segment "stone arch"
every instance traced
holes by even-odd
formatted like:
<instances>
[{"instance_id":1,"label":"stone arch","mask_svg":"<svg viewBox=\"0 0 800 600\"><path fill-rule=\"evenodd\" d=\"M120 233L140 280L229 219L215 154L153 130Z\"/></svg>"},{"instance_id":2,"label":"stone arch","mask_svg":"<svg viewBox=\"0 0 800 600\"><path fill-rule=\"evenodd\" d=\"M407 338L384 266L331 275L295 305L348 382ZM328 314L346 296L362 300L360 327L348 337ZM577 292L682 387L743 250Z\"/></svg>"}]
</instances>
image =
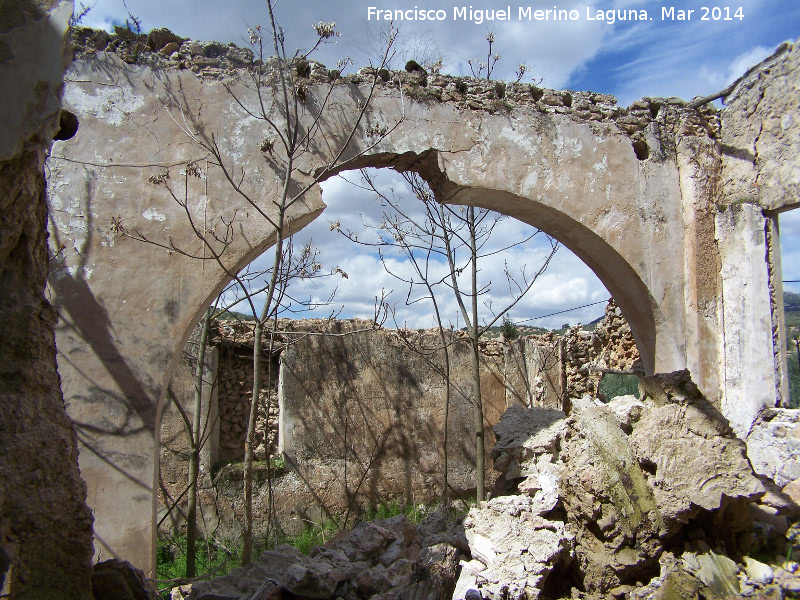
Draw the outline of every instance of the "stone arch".
<instances>
[{"instance_id":1,"label":"stone arch","mask_svg":"<svg viewBox=\"0 0 800 600\"><path fill-rule=\"evenodd\" d=\"M115 553L147 568L154 534L153 451L160 403L179 348L213 296L220 292L226 276L220 266L172 251L179 245L191 255L203 252L185 223L188 214L207 227L229 227L234 239L225 249L224 263L228 272L246 265L275 239L218 174L189 183L191 201L181 207L156 184L166 169L176 174L189 160L201 160L186 134L215 138L242 173L242 184L267 203L278 179L260 151L264 133L217 82L203 80L191 72L125 64L112 53L101 53L72 63L63 104L82 124L72 139L56 143L48 164L52 255L50 286L62 319L57 331L60 375L69 411L82 435L81 469L89 488L99 558ZM725 334L736 322L722 300L726 270L739 261L738 249L726 248L720 232L752 234L753 257L763 245L763 217L755 202L722 214L718 208L725 171L740 176L739 152L725 160L717 118L672 101L642 101L623 111L602 95L557 92L507 88L504 99L510 108L499 110L491 103L476 108L424 96L436 87L432 78L413 102L390 81L381 85L341 163L323 176L367 165L417 171L431 183L440 201L484 206L536 225L553 234L591 266L619 302L632 327L648 374L688 368L699 388L729 416L739 432L746 433L758 407L775 400L775 388L762 390L746 407L725 405L737 390L747 390L750 364L764 381L773 378L744 339L739 354L725 353ZM319 123L322 136L298 166L299 183L309 183L361 109L368 78L356 75L333 89L335 114ZM325 209L318 190L312 189L290 213L290 228L298 230ZM769 305L756 321L759 335L771 336ZM750 264L767 286L769 279L763 253ZM136 231L161 245L140 244L125 234ZM725 300L734 304L738 287L730 287ZM391 136L375 138L373 131L391 129ZM249 92L234 81L229 84L245 95Z\"/></svg>"}]
</instances>

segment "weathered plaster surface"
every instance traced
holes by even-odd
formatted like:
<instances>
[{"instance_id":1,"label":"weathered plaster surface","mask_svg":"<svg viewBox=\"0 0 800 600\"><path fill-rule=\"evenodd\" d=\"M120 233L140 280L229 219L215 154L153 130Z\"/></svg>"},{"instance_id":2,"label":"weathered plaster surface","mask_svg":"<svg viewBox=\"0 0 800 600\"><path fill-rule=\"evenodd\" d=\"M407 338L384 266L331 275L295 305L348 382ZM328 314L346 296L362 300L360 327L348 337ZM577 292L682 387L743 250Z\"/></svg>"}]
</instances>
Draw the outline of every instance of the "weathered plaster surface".
<instances>
[{"instance_id":1,"label":"weathered plaster surface","mask_svg":"<svg viewBox=\"0 0 800 600\"><path fill-rule=\"evenodd\" d=\"M736 89L726 100L726 107L722 112L722 153L723 157L726 201L730 203L755 199L763 209L780 211L800 204L800 162L797 158L797 145L800 138L800 110L797 99L800 88L797 72L800 67L800 44L782 44L774 55L749 70Z\"/></svg>"},{"instance_id":2,"label":"weathered plaster surface","mask_svg":"<svg viewBox=\"0 0 800 600\"><path fill-rule=\"evenodd\" d=\"M159 405L180 348L207 305L230 278L217 263L182 256L175 248L202 257L204 250L186 220L223 234L230 222L231 244L216 247L227 270L236 270L263 252L275 234L224 180L218 167L206 165L191 136L214 137L242 178L242 186L267 212L279 186L277 172L259 148L269 131L237 106L220 81L204 81L189 71L125 64L114 54L100 52L75 64L69 72L65 102L82 122L76 137L56 148L49 163L54 213L53 252L58 254L50 284L63 321L58 334L61 373L71 413L92 449L81 453L81 462L98 520L99 553L105 545L141 565L147 565L151 487ZM333 173L366 166L416 170L431 183L440 201L481 205L536 225L558 238L590 266L614 296L630 325L647 374L688 369L706 396L721 404L724 390L744 400L737 373L753 373L757 379L764 368L757 336L741 340L744 346L726 354L724 338L737 321L724 308L722 275L741 258L733 250L717 259L715 209L721 193L716 180L723 159L714 140L719 134L712 121L672 100L649 101L630 113L574 108L591 98L555 91L517 102L510 91L494 111L470 101L436 102L433 78L423 90L403 74L407 93L401 96L393 81L379 87L359 131L343 155L346 163L324 171L366 96L371 74L337 85L330 98L331 111L319 122L321 135L299 164L301 173ZM742 428L775 393L774 381L743 409L728 399L722 406ZM314 189L291 214L293 231L317 216L325 206ZM754 217L727 223L750 239L755 253L759 223ZM325 90L323 85L308 88L305 118L311 119ZM189 199L184 208L157 181L167 169L175 196ZM204 176L183 178L182 171L189 160L197 160ZM227 80L245 104L255 100L239 81ZM752 271L766 270L766 255L753 253ZM396 125L390 136L379 140L369 130ZM124 233L137 232L162 246L136 242ZM113 488L126 502L110 501L107 490ZM116 518L131 524L129 531L112 524ZM117 96L131 112L118 111ZM438 97L454 96L444 87ZM112 459L112 470L100 456Z\"/></svg>"},{"instance_id":3,"label":"weathered plaster surface","mask_svg":"<svg viewBox=\"0 0 800 600\"><path fill-rule=\"evenodd\" d=\"M39 150L49 145L58 126L61 107L60 99L64 77L64 72L69 56L69 40L64 34L73 9L73 1L41 0L29 0L24 2L6 3L0 10L0 74L4 83L0 88L0 112L3 116L3 134L0 138L0 160L8 160L26 150Z\"/></svg>"},{"instance_id":4,"label":"weathered plaster surface","mask_svg":"<svg viewBox=\"0 0 800 600\"><path fill-rule=\"evenodd\" d=\"M716 221L717 240L722 262L721 278L722 316L724 323L721 352L725 361L722 411L740 436L746 436L759 409L775 404L774 359L772 349L772 328L766 255L765 218L757 206L743 204L732 206L718 213Z\"/></svg>"},{"instance_id":5,"label":"weathered plaster surface","mask_svg":"<svg viewBox=\"0 0 800 600\"><path fill-rule=\"evenodd\" d=\"M740 436L746 436L761 411L782 403L787 395L786 366L784 347L781 271L776 213L796 206L799 202L800 162L797 155L797 142L800 137L800 110L798 106L798 69L800 65L800 44L782 44L773 56L748 70L727 100L722 115L720 150L722 165L716 232L719 247L722 303L719 318L722 325L719 341L724 363L722 388L725 392L723 410Z\"/></svg>"},{"instance_id":6,"label":"weathered plaster surface","mask_svg":"<svg viewBox=\"0 0 800 600\"><path fill-rule=\"evenodd\" d=\"M395 331L360 331L368 323L335 323L334 334L350 334L336 337L310 336L290 345L282 354L279 385L280 419L280 450L300 477L315 487L315 493L326 500L332 513L345 513L349 496L361 505L376 504L382 498L402 498L406 503L435 502L441 492L441 476L445 459L442 444L445 422L445 385L439 369L443 369L443 352L426 357L413 351L413 347L434 348L439 344L438 332L429 329L422 340L403 341ZM448 424L448 481L458 495L474 494L475 466L472 406L470 402L470 357L467 341L451 345L451 395ZM481 373L487 450L494 445L492 427L507 408L502 346L495 344L491 353L483 352ZM322 485L322 472L332 471L332 484ZM341 485L349 481L346 493ZM406 334L416 339L416 332Z\"/></svg>"}]
</instances>

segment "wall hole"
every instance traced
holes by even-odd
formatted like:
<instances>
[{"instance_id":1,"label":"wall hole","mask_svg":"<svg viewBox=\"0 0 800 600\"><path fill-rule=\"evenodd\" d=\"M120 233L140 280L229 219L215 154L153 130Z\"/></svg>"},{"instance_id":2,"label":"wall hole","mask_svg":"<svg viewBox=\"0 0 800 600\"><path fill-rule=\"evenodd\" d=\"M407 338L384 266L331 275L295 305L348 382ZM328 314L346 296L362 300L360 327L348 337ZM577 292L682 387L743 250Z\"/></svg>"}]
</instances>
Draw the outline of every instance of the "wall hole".
<instances>
[{"instance_id":1,"label":"wall hole","mask_svg":"<svg viewBox=\"0 0 800 600\"><path fill-rule=\"evenodd\" d=\"M79 123L77 116L66 110L62 110L60 116L60 126L59 130L54 137L54 140L67 140L73 138L78 129Z\"/></svg>"},{"instance_id":2,"label":"wall hole","mask_svg":"<svg viewBox=\"0 0 800 600\"><path fill-rule=\"evenodd\" d=\"M646 142L642 140L637 140L632 142L633 148L637 158L641 161L649 159L649 148Z\"/></svg>"},{"instance_id":3,"label":"wall hole","mask_svg":"<svg viewBox=\"0 0 800 600\"><path fill-rule=\"evenodd\" d=\"M650 113L652 118L655 119L657 116L659 112L662 105L654 102L650 104Z\"/></svg>"}]
</instances>

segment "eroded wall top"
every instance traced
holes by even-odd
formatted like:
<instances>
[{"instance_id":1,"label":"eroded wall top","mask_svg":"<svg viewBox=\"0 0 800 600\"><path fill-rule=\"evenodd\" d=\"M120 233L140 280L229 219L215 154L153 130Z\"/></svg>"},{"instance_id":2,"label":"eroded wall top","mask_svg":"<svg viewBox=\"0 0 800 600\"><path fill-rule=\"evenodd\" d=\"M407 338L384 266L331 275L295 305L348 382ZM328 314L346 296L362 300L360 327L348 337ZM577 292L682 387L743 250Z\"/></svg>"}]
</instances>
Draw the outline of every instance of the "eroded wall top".
<instances>
[{"instance_id":1,"label":"eroded wall top","mask_svg":"<svg viewBox=\"0 0 800 600\"><path fill-rule=\"evenodd\" d=\"M722 135L721 139L724 170L725 200L728 204L743 203L755 203L768 210L782 210L792 208L800 204L800 162L797 158L797 148L800 141L800 107L797 101L800 85L797 74L800 69L800 42L781 44L773 55L748 70L726 100L726 106L722 113Z\"/></svg>"},{"instance_id":2,"label":"eroded wall top","mask_svg":"<svg viewBox=\"0 0 800 600\"><path fill-rule=\"evenodd\" d=\"M643 98L626 107L619 107L614 96L593 92L546 89L530 83L496 81L428 73L413 62L407 66L408 71L393 71L364 67L354 74L340 77L337 69L330 70L317 61L302 61L295 67L299 75L311 84L326 83L338 78L342 83L359 84L371 81L377 73L381 88L397 89L402 85L409 99L430 104L449 103L459 108L495 113L508 111L520 106L529 106L544 114L565 114L584 121L614 123L633 140L638 157L648 159L650 152L644 131L652 122L661 122L674 134L719 136L720 122L717 110L709 104L696 109L686 107L688 103L678 97L660 98ZM114 33L86 28L77 29L73 38L76 58L87 58L102 52L114 53L130 64L144 64L157 69L188 70L209 81L236 79L246 73L247 69L259 63L250 49L213 42L201 42L182 38L163 28L137 36L128 29L117 27ZM265 60L268 68L273 66L274 57Z\"/></svg>"}]
</instances>

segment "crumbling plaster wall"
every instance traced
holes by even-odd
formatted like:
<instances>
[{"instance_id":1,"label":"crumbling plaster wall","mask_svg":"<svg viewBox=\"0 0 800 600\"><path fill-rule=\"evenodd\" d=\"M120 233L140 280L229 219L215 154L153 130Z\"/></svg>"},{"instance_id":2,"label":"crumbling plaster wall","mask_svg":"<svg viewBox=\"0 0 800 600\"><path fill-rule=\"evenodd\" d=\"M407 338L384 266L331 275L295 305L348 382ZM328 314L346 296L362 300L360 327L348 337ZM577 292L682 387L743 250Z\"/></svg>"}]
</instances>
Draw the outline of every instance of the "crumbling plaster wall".
<instances>
[{"instance_id":1,"label":"crumbling plaster wall","mask_svg":"<svg viewBox=\"0 0 800 600\"><path fill-rule=\"evenodd\" d=\"M278 177L259 152L265 129L233 102L220 78L247 103L254 98L235 78L230 65L196 68L205 46L186 43L179 52L129 65L112 52L92 51L70 67L65 102L82 122L76 137L62 145L49 161L54 248L61 248L50 281L64 323L58 333L61 375L73 418L82 425L93 452L81 452L81 464L98 521L97 534L110 548L144 566L152 530L153 443L158 434L159 407L180 348L207 305L229 279L221 267L131 239L124 234L135 230L154 240L199 253L203 248L186 224L186 212L149 179L171 169L171 183L181 188L180 165L197 158L206 175L190 182L188 211L198 222L210 215L209 227L223 228L222 220L234 223L234 237L222 256L227 270L236 270L263 251L275 236L227 186L213 166L206 173L202 155L185 132L215 137L224 153L244 171L243 187L268 207L278 188ZM726 393L737 394L726 374L737 369L761 373L767 368L755 336L738 356L725 356L724 336L735 320L722 306L721 265L736 258L720 256L715 237L715 210L722 192L719 121L712 108L695 111L677 99L645 99L624 110L610 97L589 93L548 91L528 86L485 89L488 84L463 79L402 73L380 84L362 125L335 171L368 166L416 170L429 180L441 201L485 206L546 229L584 260L613 294L630 324L647 374L688 368L707 398L720 406ZM301 185L331 158L329 151L354 121L374 76L366 72L337 83L330 100L337 110L319 123L321 133L330 144L304 156L297 174ZM314 188L289 216L293 232L318 215L325 206ZM776 394L772 385L756 400L740 393L735 398L747 405L736 431ZM314 69L308 90L311 98L321 95L328 70ZM368 133L397 125L388 138L378 139ZM109 456L118 469L107 468Z\"/></svg>"},{"instance_id":2,"label":"crumbling plaster wall","mask_svg":"<svg viewBox=\"0 0 800 600\"><path fill-rule=\"evenodd\" d=\"M3 132L0 136L0 327L4 333L4 348L0 356L0 530L5 535L0 553L0 586L4 598L44 600L70 598L93 599L91 581L92 517L86 505L86 487L78 472L78 451L75 430L66 413L57 375L54 331L56 313L44 296L48 266L47 243L47 211L44 176L45 156L59 127L64 70L70 57L66 33L73 2L31 1L0 4L0 112L3 116ZM9 559L12 567L6 578Z\"/></svg>"},{"instance_id":3,"label":"crumbling plaster wall","mask_svg":"<svg viewBox=\"0 0 800 600\"><path fill-rule=\"evenodd\" d=\"M324 514L343 516L350 506L354 511L394 499L411 504L436 502L440 496L444 460L445 384L443 378L444 356L437 331L377 329L368 321L280 320L275 352L282 357L273 364L274 405L266 415L267 392L263 389L256 426L255 459L264 460L268 443L272 454L282 451L290 470L272 476L272 504L283 527L298 526L297 517L315 520ZM511 342L487 340L481 342L482 386L486 422L487 460L494 440L492 429L506 409L515 405L569 410L573 401L586 395L596 396L604 369L632 370L638 362L638 353L629 326L612 299L603 320L590 332L575 326L564 335L527 336ZM236 531L232 516L241 517L241 469L217 467L243 459L246 422L252 391L252 323L225 320L214 323L207 357L217 353L222 357L218 364L212 357L204 386L220 404L203 407L203 430L212 432L204 448L204 456L218 455L219 462L201 461L205 527L210 531L219 526ZM449 407L448 471L451 497L474 495L473 413L471 403L471 366L465 333L448 333L459 338L451 354L452 401ZM162 441L160 510L166 510L164 491L176 499L186 486L188 467L188 439L184 420L171 402L162 418ZM194 391L194 357L197 351L198 326L184 348L184 357L169 386L191 419ZM256 484L256 529L266 524L270 499ZM162 529L181 524L175 510ZM497 473L490 467L487 472L491 484ZM277 392L279 383L281 411L278 415ZM211 482L212 467L219 475ZM261 380L267 382L266 365Z\"/></svg>"},{"instance_id":4,"label":"crumbling plaster wall","mask_svg":"<svg viewBox=\"0 0 800 600\"><path fill-rule=\"evenodd\" d=\"M441 476L444 464L445 384L439 369L444 369L444 353L425 350L440 345L438 332L429 329L422 333L405 330L372 330L369 322L335 322L329 335L314 335L294 342L282 354L278 395L280 406L280 450L302 479L322 488L322 479L330 479L330 489L316 489L318 497L328 497L339 513L352 496L362 505L375 504L386 498L399 498L410 504L435 501L441 493ZM451 395L448 424L448 480L456 494L466 495L473 491L476 482L469 344L466 340L451 345ZM481 377L487 453L494 443L492 428L506 408L502 345L490 342L482 351ZM349 490L332 489L347 481Z\"/></svg>"},{"instance_id":5,"label":"crumbling plaster wall","mask_svg":"<svg viewBox=\"0 0 800 600\"><path fill-rule=\"evenodd\" d=\"M800 43L781 45L773 55L747 72L729 97L721 114L723 125L721 143L723 192L716 218L716 233L721 256L722 334L720 338L725 362L723 388L725 392L723 411L741 437L747 436L748 448L756 472L783 481L790 475L796 475L794 436L785 436L785 428L775 424L797 421L796 411L764 410L788 404L788 387L778 213L800 206L800 161L796 155L800 136L800 109L798 105L800 57Z\"/></svg>"}]
</instances>

